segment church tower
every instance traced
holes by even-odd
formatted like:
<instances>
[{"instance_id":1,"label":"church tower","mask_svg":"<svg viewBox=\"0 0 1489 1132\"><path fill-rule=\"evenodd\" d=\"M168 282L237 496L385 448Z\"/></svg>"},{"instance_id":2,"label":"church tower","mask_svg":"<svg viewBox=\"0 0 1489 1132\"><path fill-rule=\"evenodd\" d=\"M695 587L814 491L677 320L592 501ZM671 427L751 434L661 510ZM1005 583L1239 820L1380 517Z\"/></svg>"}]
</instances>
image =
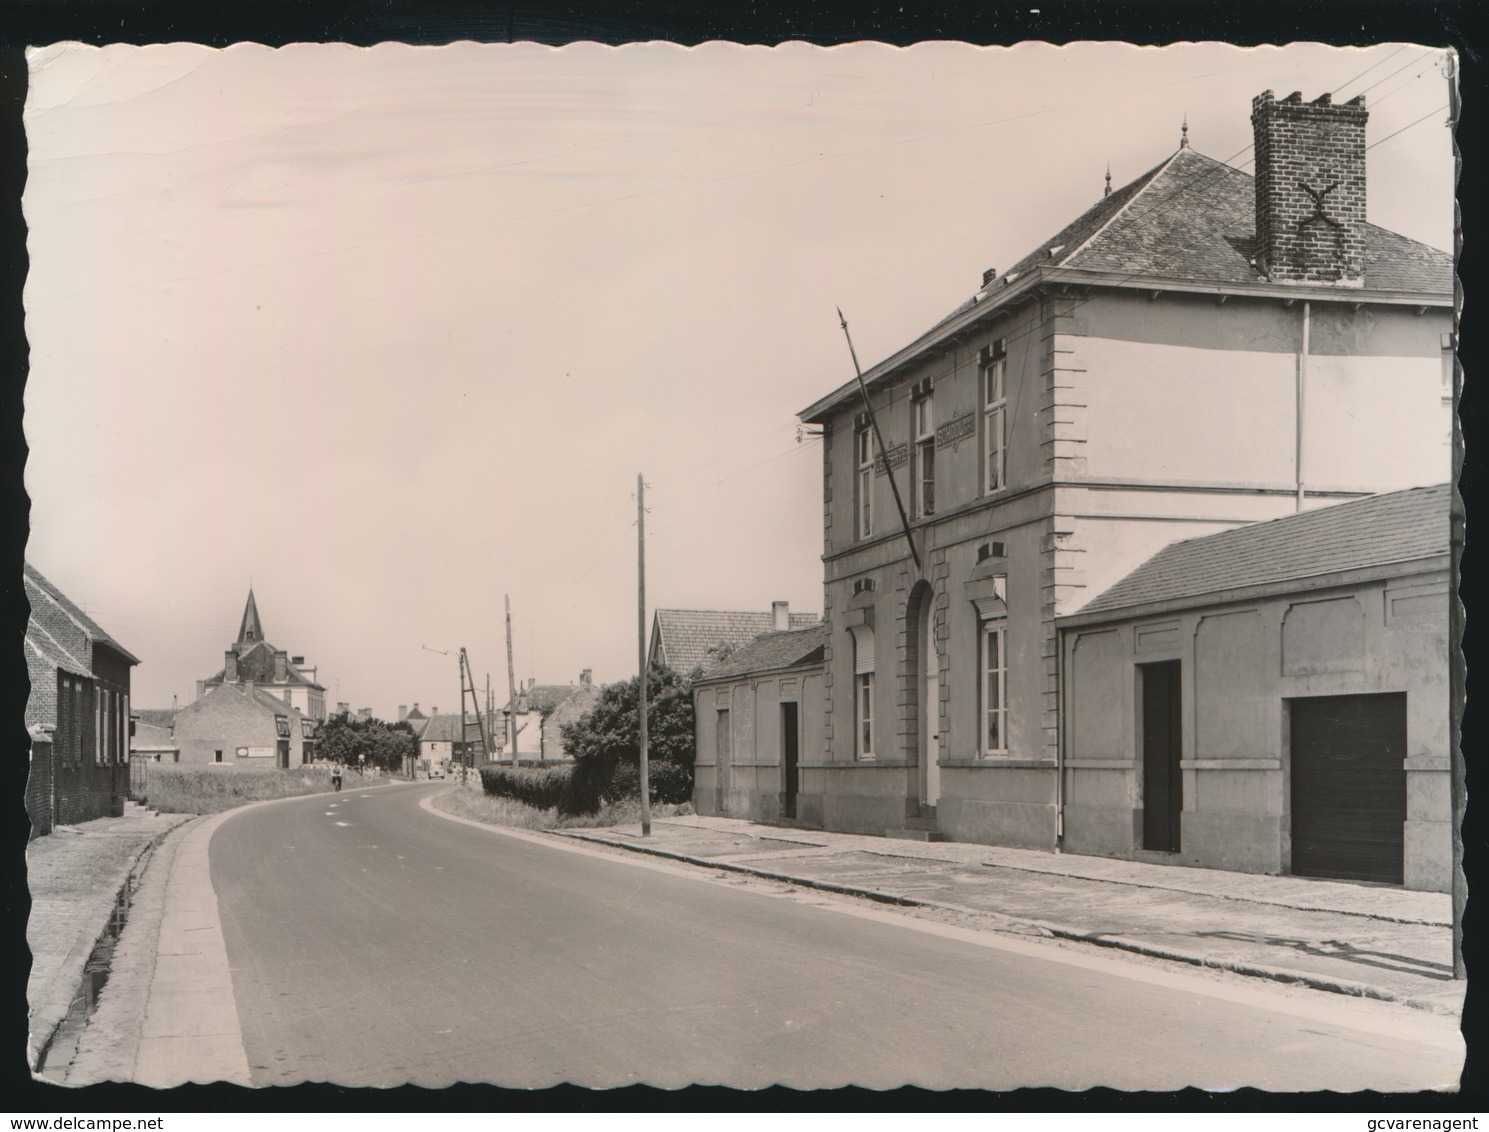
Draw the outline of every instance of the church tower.
<instances>
[{"instance_id":1,"label":"church tower","mask_svg":"<svg viewBox=\"0 0 1489 1132\"><path fill-rule=\"evenodd\" d=\"M240 652L265 639L252 588L250 588L236 644Z\"/></svg>"}]
</instances>

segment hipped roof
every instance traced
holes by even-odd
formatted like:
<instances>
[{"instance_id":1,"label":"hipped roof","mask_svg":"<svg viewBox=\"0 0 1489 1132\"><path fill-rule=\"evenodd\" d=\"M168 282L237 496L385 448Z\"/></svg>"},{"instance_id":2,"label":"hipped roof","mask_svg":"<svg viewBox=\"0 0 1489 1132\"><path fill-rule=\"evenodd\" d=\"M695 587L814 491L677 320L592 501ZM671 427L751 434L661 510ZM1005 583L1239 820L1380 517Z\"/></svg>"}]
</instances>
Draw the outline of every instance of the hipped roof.
<instances>
[{"instance_id":1,"label":"hipped roof","mask_svg":"<svg viewBox=\"0 0 1489 1132\"><path fill-rule=\"evenodd\" d=\"M917 357L925 349L1009 304L1042 283L1210 289L1229 294L1253 292L1364 301L1370 298L1411 298L1436 305L1453 302L1453 259L1448 253L1372 224L1365 224L1365 285L1345 288L1327 284L1270 284L1254 263L1257 251L1253 176L1184 146L1153 169L1101 199L905 348L864 372L869 385ZM856 382L844 385L798 414L813 422L857 390Z\"/></svg>"}]
</instances>

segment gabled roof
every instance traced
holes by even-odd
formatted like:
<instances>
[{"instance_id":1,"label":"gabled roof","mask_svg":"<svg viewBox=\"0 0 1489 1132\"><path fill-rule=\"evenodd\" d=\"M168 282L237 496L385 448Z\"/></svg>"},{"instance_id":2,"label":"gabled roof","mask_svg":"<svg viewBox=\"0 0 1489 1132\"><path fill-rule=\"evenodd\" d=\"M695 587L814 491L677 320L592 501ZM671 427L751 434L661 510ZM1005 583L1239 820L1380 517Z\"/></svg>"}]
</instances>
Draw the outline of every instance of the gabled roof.
<instances>
[{"instance_id":1,"label":"gabled roof","mask_svg":"<svg viewBox=\"0 0 1489 1132\"><path fill-rule=\"evenodd\" d=\"M298 709L279 696L256 684L219 683L206 687L202 696L181 708L177 715L177 720L195 714L209 699L231 695L242 697L248 704L275 714L295 718L307 718Z\"/></svg>"},{"instance_id":2,"label":"gabled roof","mask_svg":"<svg viewBox=\"0 0 1489 1132\"><path fill-rule=\"evenodd\" d=\"M168 708L140 708L134 710L133 714L137 717L142 725L169 728L174 720L177 710Z\"/></svg>"},{"instance_id":3,"label":"gabled roof","mask_svg":"<svg viewBox=\"0 0 1489 1132\"><path fill-rule=\"evenodd\" d=\"M909 345L864 372L864 381L871 384L919 355L923 350L998 310L1039 283L1215 288L1224 293L1278 294L1285 285L1271 285L1252 262L1256 252L1254 177L1247 173L1183 146L1167 159L1122 188L1101 199ZM1450 254L1367 222L1364 285L1344 292L1328 284L1285 284L1288 295L1334 295L1364 302L1371 296L1408 297L1445 305L1453 302L1453 260ZM857 382L846 384L801 412L802 419L813 420L857 390Z\"/></svg>"},{"instance_id":4,"label":"gabled roof","mask_svg":"<svg viewBox=\"0 0 1489 1132\"><path fill-rule=\"evenodd\" d=\"M258 685L253 685L253 700L262 706L272 710L276 713L293 717L299 717L303 714L290 703L279 696L275 695ZM245 684L241 689L246 692L247 688ZM234 684L229 687L239 687Z\"/></svg>"},{"instance_id":5,"label":"gabled roof","mask_svg":"<svg viewBox=\"0 0 1489 1132\"><path fill-rule=\"evenodd\" d=\"M467 741L467 737L462 728L462 716L458 713L438 713L429 717L422 730L416 728L421 742L450 742L459 743ZM470 720L468 742L478 742L480 737L474 716Z\"/></svg>"},{"instance_id":6,"label":"gabled roof","mask_svg":"<svg viewBox=\"0 0 1489 1132\"><path fill-rule=\"evenodd\" d=\"M548 715L590 685L576 684L564 684L562 685L535 685L518 691L516 711L520 713L534 711ZM504 710L512 708L510 701Z\"/></svg>"},{"instance_id":7,"label":"gabled roof","mask_svg":"<svg viewBox=\"0 0 1489 1132\"><path fill-rule=\"evenodd\" d=\"M665 664L681 675L686 676L699 669L706 671L716 665L723 654L748 642L772 628L772 612L657 609L654 615L650 652L651 659ZM816 614L789 613L789 625L791 629L805 628L820 622Z\"/></svg>"},{"instance_id":8,"label":"gabled roof","mask_svg":"<svg viewBox=\"0 0 1489 1132\"><path fill-rule=\"evenodd\" d=\"M825 647L830 634L828 625L819 623L806 628L787 631L773 631L765 633L739 648L694 683L720 681L761 672L822 663L825 655Z\"/></svg>"},{"instance_id":9,"label":"gabled roof","mask_svg":"<svg viewBox=\"0 0 1489 1132\"><path fill-rule=\"evenodd\" d=\"M134 665L140 662L28 562L24 562L23 582L31 611L31 621L46 632L63 651L86 665L80 674L92 674L91 645L105 644Z\"/></svg>"},{"instance_id":10,"label":"gabled roof","mask_svg":"<svg viewBox=\"0 0 1489 1132\"><path fill-rule=\"evenodd\" d=\"M1070 616L1059 620L1099 620L1091 615L1205 603L1216 596L1241 591L1251 594L1271 587L1284 588L1346 572L1401 567L1449 555L1449 486L1437 485L1377 495L1170 544Z\"/></svg>"}]
</instances>

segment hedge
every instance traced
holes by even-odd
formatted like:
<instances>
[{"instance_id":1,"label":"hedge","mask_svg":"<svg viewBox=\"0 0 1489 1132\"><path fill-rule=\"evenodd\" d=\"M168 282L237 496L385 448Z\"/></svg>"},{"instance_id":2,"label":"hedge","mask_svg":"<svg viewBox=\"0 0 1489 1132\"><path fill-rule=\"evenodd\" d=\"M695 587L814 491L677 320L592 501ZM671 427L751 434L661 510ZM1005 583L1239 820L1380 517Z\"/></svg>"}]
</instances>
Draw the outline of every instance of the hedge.
<instances>
[{"instance_id":1,"label":"hedge","mask_svg":"<svg viewBox=\"0 0 1489 1132\"><path fill-rule=\"evenodd\" d=\"M498 764L488 764L479 768L484 792L491 795L510 798L537 809L553 809L559 807L568 788L573 771L573 764L563 764L546 767L514 767Z\"/></svg>"}]
</instances>

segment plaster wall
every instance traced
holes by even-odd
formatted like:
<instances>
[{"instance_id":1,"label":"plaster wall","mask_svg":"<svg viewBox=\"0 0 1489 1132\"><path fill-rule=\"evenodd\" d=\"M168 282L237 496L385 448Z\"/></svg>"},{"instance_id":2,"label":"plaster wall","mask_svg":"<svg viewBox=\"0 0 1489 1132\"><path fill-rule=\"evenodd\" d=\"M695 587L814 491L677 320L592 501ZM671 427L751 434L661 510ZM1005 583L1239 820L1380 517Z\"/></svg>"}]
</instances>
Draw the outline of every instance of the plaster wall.
<instances>
[{"instance_id":1,"label":"plaster wall","mask_svg":"<svg viewBox=\"0 0 1489 1132\"><path fill-rule=\"evenodd\" d=\"M1082 304L1081 332L1068 337L1074 398L1072 432L1083 440L1084 461L1072 466L1080 477L1284 487L1297 482L1297 374L1302 342L1302 305L1235 299L1222 305L1204 297L1103 293ZM1438 482L1449 479L1450 407L1445 400L1442 336L1452 328L1446 312L1312 301L1304 393L1303 478L1308 487L1376 492Z\"/></svg>"},{"instance_id":2,"label":"plaster wall","mask_svg":"<svg viewBox=\"0 0 1489 1132\"><path fill-rule=\"evenodd\" d=\"M1061 647L1065 676L1065 849L1074 852L1152 859L1140 850L1142 804L1140 664L1175 659L1181 663L1183 805L1180 852L1171 858L1175 863L1258 872L1286 873L1290 866L1289 702L1295 698L1397 692L1407 694L1407 819L1403 830L1407 888L1447 891L1450 883L1451 847L1448 783L1449 762L1447 581L1445 569L1210 608L1062 630Z\"/></svg>"},{"instance_id":3,"label":"plaster wall","mask_svg":"<svg viewBox=\"0 0 1489 1132\"><path fill-rule=\"evenodd\" d=\"M746 676L733 681L695 686L693 691L695 715L694 805L698 812L773 822L782 818L781 799L784 788L782 761L783 724L782 703L796 703L799 730L798 765L808 762L812 743L820 744L825 721L822 669L818 666L805 666L787 671ZM731 749L721 768L718 747L720 710L727 710Z\"/></svg>"}]
</instances>

